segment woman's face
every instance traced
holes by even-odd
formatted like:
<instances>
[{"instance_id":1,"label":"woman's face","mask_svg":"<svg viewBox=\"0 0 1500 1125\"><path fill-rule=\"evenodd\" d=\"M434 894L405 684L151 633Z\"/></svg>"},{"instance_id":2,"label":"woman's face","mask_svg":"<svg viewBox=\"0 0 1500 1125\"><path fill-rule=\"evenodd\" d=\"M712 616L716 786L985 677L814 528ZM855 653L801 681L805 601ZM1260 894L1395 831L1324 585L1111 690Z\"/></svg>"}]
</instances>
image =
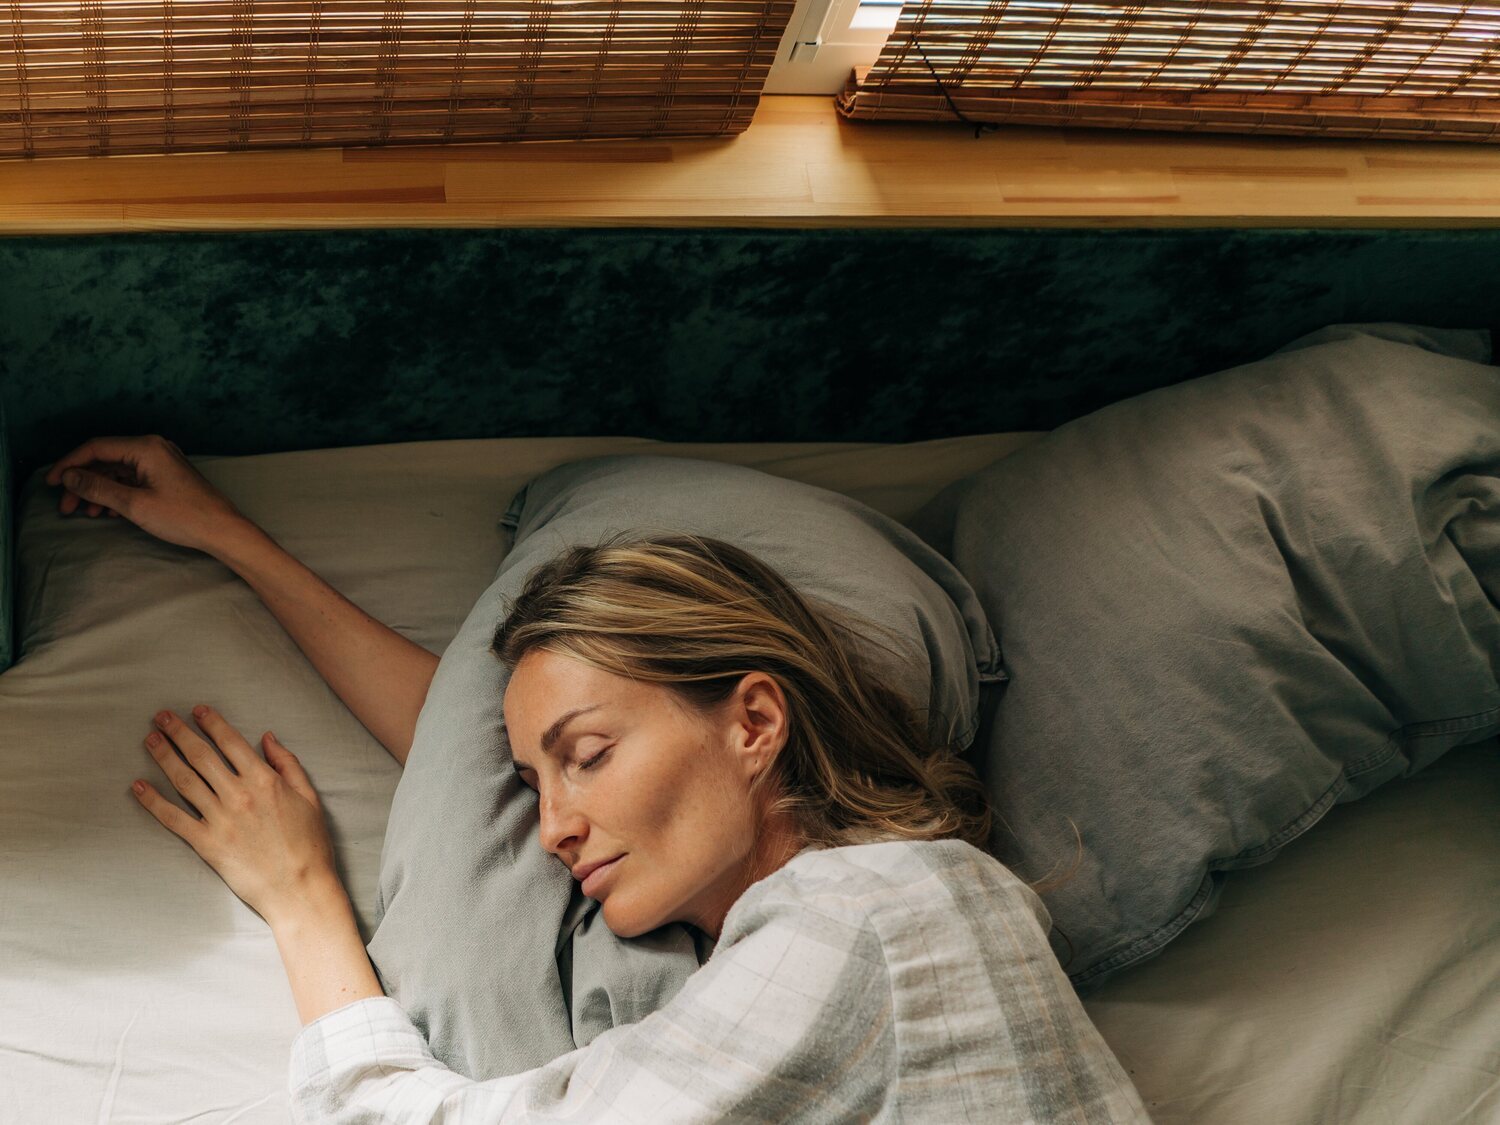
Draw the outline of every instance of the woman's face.
<instances>
[{"instance_id":1,"label":"woman's face","mask_svg":"<svg viewBox=\"0 0 1500 1125\"><path fill-rule=\"evenodd\" d=\"M621 857L583 889L600 903L605 922L618 937L635 937L674 921L689 921L717 939L727 910L751 883L767 874L766 856L778 866L796 852L779 826L769 826L749 877L745 873L756 823L748 788L754 775L771 764L787 739L785 697L772 676L748 672L716 716L704 721L689 715L665 687L607 673L568 656L536 649L527 652L512 672L503 704L510 745L521 780L539 793L540 843L572 869Z\"/></svg>"}]
</instances>

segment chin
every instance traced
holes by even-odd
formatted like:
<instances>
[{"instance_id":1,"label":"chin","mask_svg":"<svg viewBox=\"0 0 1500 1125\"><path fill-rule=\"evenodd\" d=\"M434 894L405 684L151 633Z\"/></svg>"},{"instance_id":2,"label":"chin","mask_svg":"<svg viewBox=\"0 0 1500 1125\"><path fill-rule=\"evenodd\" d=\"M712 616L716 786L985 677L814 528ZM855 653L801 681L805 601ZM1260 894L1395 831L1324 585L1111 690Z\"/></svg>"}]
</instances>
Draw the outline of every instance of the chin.
<instances>
[{"instance_id":1,"label":"chin","mask_svg":"<svg viewBox=\"0 0 1500 1125\"><path fill-rule=\"evenodd\" d=\"M642 919L627 908L616 907L611 910L612 901L606 900L601 909L601 913L607 926L615 936L622 938L631 938L638 937L657 928L662 923L647 919Z\"/></svg>"}]
</instances>

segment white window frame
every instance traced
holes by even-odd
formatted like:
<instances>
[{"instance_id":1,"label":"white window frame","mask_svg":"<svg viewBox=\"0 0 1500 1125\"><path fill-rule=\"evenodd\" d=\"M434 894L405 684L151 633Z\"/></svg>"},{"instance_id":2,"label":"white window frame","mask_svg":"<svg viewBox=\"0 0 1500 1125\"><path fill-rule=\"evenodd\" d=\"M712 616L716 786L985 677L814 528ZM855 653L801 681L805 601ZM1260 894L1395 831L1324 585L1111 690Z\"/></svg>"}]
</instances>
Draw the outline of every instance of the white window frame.
<instances>
[{"instance_id":1,"label":"white window frame","mask_svg":"<svg viewBox=\"0 0 1500 1125\"><path fill-rule=\"evenodd\" d=\"M872 65L889 36L901 12L901 5L871 4L856 0L798 0L762 92L769 94L836 94L844 88L852 67Z\"/></svg>"}]
</instances>

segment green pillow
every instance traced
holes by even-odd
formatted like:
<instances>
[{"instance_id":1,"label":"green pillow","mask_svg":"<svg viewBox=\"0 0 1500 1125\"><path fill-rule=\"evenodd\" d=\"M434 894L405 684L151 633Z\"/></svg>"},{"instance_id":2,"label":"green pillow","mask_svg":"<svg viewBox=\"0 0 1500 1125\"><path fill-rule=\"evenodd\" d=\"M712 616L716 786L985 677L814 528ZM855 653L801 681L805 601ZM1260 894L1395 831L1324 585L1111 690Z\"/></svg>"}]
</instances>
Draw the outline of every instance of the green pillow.
<instances>
[{"instance_id":1,"label":"green pillow","mask_svg":"<svg viewBox=\"0 0 1500 1125\"><path fill-rule=\"evenodd\" d=\"M441 658L419 716L412 748L394 798L381 857L377 928L367 948L387 994L400 1002L446 1066L481 1081L541 1066L615 1026L638 1021L666 1004L707 957L714 941L692 926L675 922L629 940L615 936L559 858L544 851L538 837L537 795L519 781L503 741L503 698L510 674L490 650L493 634L535 570L574 544L594 545L617 532L692 532L728 541L762 559L804 595L853 613L876 628L858 630L862 651L917 707L926 707L931 735L967 746L977 731L980 684L1004 679L999 650L976 596L950 562L895 520L849 496L743 465L670 455L614 454L566 463L538 476L517 493L501 522L515 531L514 547Z\"/></svg>"}]
</instances>

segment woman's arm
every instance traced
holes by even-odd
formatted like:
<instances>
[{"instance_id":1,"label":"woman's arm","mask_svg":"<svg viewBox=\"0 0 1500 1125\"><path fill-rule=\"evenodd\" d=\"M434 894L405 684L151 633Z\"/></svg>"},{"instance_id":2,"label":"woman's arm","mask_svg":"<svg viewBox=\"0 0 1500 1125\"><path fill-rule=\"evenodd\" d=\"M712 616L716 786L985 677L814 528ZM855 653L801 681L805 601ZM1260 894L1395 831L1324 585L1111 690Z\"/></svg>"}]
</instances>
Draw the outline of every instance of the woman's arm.
<instances>
[{"instance_id":1,"label":"woman's arm","mask_svg":"<svg viewBox=\"0 0 1500 1125\"><path fill-rule=\"evenodd\" d=\"M366 614L289 553L257 525L247 520L234 526L212 545L208 552L231 569L253 589L346 706L403 767L409 753L418 716L440 658Z\"/></svg>"},{"instance_id":2,"label":"woman's arm","mask_svg":"<svg viewBox=\"0 0 1500 1125\"><path fill-rule=\"evenodd\" d=\"M273 912L268 920L282 960L303 1026L360 999L379 998L385 995L368 955L347 893L335 876L311 881L304 898L283 905L281 914Z\"/></svg>"},{"instance_id":3,"label":"woman's arm","mask_svg":"<svg viewBox=\"0 0 1500 1125\"><path fill-rule=\"evenodd\" d=\"M252 587L332 689L375 738L404 766L420 711L439 658L364 613L287 552L204 478L174 443L158 435L94 438L53 463L44 479L64 489L58 511L65 516L81 510L88 516L122 516L161 540L206 552L230 568Z\"/></svg>"},{"instance_id":4,"label":"woman's arm","mask_svg":"<svg viewBox=\"0 0 1500 1125\"><path fill-rule=\"evenodd\" d=\"M896 1083L892 992L876 933L862 918L832 915L819 905L761 892L759 905L731 911L712 958L665 1004L636 1023L616 1026L546 1065L506 1076L474 1081L439 1061L399 1001L380 995L332 1007L344 993L334 984L312 990L298 1011L322 1011L294 1040L289 1078L294 1120L300 1125L463 1125L529 1125L544 1121L603 1122L870 1121ZM308 979L358 980L360 948L348 945L347 924L333 911L303 915L301 934L322 932L325 944L348 949L341 960L304 956L293 921L278 935L290 975L309 962ZM925 1121L963 1120L963 1115L932 1113L916 1118ZM971 1120L1007 1120L1001 1114Z\"/></svg>"},{"instance_id":5,"label":"woman's arm","mask_svg":"<svg viewBox=\"0 0 1500 1125\"><path fill-rule=\"evenodd\" d=\"M294 1043L289 1078L294 1120L301 1125L531 1125L538 1122L908 1121L1069 1122L1152 1125L1138 1090L1091 1020L1049 946L1035 906L1016 877L1001 896L926 857L899 868L886 859L836 860L804 867L807 883L775 873L752 886L730 909L712 955L667 1003L635 1023L618 1025L540 1068L474 1081L440 1062L398 999L385 996L354 999L305 1024ZM358 989L334 986L306 1009L325 1008ZM359 968L356 946L333 978L346 979ZM912 906L947 902L934 923ZM911 891L911 872L923 872L922 891ZM337 935L337 914L322 923Z\"/></svg>"}]
</instances>

